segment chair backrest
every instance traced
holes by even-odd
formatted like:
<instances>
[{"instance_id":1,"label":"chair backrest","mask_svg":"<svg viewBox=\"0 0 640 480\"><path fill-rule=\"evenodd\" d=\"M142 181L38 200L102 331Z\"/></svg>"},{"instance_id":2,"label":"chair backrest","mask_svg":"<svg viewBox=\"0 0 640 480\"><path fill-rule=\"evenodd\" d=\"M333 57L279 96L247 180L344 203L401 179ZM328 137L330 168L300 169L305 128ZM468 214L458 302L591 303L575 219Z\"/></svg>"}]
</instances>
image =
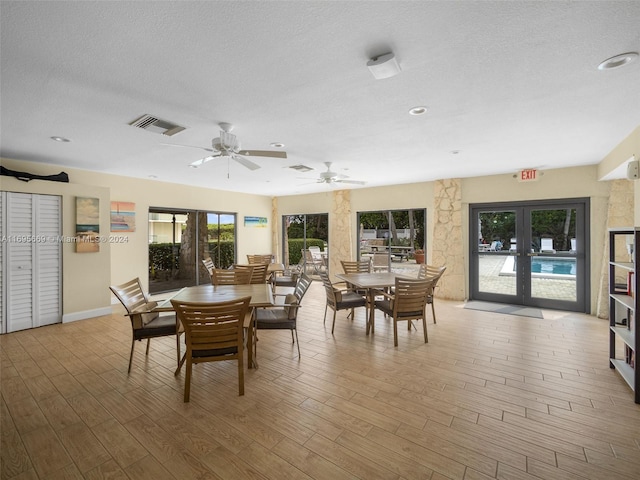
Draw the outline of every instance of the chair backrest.
<instances>
[{"instance_id":1,"label":"chair backrest","mask_svg":"<svg viewBox=\"0 0 640 480\"><path fill-rule=\"evenodd\" d=\"M268 263L257 263L251 265L251 272L252 270L251 276L250 283L255 284L266 283L267 277L267 273Z\"/></svg>"},{"instance_id":2,"label":"chair backrest","mask_svg":"<svg viewBox=\"0 0 640 480\"><path fill-rule=\"evenodd\" d=\"M341 260L341 263L345 274L354 273L371 273L371 260L359 261L349 261Z\"/></svg>"},{"instance_id":3,"label":"chair backrest","mask_svg":"<svg viewBox=\"0 0 640 480\"><path fill-rule=\"evenodd\" d=\"M203 258L202 262L204 266L207 270L210 276L212 275L212 272L214 268L215 270L215 265L211 258L212 257L208 257L204 259Z\"/></svg>"},{"instance_id":4,"label":"chair backrest","mask_svg":"<svg viewBox=\"0 0 640 480\"><path fill-rule=\"evenodd\" d=\"M431 265L425 264L421 264L418 274L418 279L429 279L434 281L434 287L446 269L446 266L438 267Z\"/></svg>"},{"instance_id":5,"label":"chair backrest","mask_svg":"<svg viewBox=\"0 0 640 480\"><path fill-rule=\"evenodd\" d=\"M302 274L299 278L293 293L299 303L301 303L302 299L306 293L312 281L312 280L307 274Z\"/></svg>"},{"instance_id":6,"label":"chair backrest","mask_svg":"<svg viewBox=\"0 0 640 480\"><path fill-rule=\"evenodd\" d=\"M139 277L120 285L110 286L110 289L122 304L129 315L138 310L150 310L157 306L157 302L151 302L143 290ZM146 324L158 317L159 313L148 313L139 315L132 316L132 324L134 329L141 328Z\"/></svg>"},{"instance_id":7,"label":"chair backrest","mask_svg":"<svg viewBox=\"0 0 640 480\"><path fill-rule=\"evenodd\" d=\"M554 250L553 243L553 239L551 238L541 238L540 241L541 246L540 249L542 251L552 251Z\"/></svg>"},{"instance_id":8,"label":"chair backrest","mask_svg":"<svg viewBox=\"0 0 640 480\"><path fill-rule=\"evenodd\" d=\"M264 264L262 263L268 264L273 262L273 255L269 254L247 254L247 259L249 264Z\"/></svg>"},{"instance_id":9,"label":"chair backrest","mask_svg":"<svg viewBox=\"0 0 640 480\"><path fill-rule=\"evenodd\" d=\"M337 303L336 289L334 288L328 275L325 271L320 271L319 274L325 288L326 294L327 304L330 306L335 307Z\"/></svg>"},{"instance_id":10,"label":"chair backrest","mask_svg":"<svg viewBox=\"0 0 640 480\"><path fill-rule=\"evenodd\" d=\"M251 280L252 269L240 269L235 268L231 269L214 269L212 275L212 281L213 285L236 285L249 284Z\"/></svg>"},{"instance_id":11,"label":"chair backrest","mask_svg":"<svg viewBox=\"0 0 640 480\"><path fill-rule=\"evenodd\" d=\"M429 279L406 279L396 277L393 304L393 317L398 318L407 317L407 315L419 317L424 315L428 297L432 295L433 287L433 280Z\"/></svg>"},{"instance_id":12,"label":"chair backrest","mask_svg":"<svg viewBox=\"0 0 640 480\"><path fill-rule=\"evenodd\" d=\"M195 302L182 302L171 299L171 302L176 313L185 330L185 337L188 356L204 358L224 355L241 353L243 342L243 328L244 320L249 308L250 297L243 297L238 299L222 302L209 303Z\"/></svg>"},{"instance_id":13,"label":"chair backrest","mask_svg":"<svg viewBox=\"0 0 640 480\"><path fill-rule=\"evenodd\" d=\"M372 266L374 270L389 269L389 262L390 258L388 254L384 252L374 252L372 259Z\"/></svg>"}]
</instances>

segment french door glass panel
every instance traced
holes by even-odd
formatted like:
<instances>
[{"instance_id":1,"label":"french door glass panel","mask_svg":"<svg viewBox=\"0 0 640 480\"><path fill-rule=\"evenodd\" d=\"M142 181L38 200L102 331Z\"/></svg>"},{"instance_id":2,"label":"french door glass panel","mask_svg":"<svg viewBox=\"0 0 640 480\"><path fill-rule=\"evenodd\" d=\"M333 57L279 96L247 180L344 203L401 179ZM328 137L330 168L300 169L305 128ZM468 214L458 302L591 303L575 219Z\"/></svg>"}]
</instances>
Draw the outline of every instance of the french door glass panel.
<instances>
[{"instance_id":1,"label":"french door glass panel","mask_svg":"<svg viewBox=\"0 0 640 480\"><path fill-rule=\"evenodd\" d=\"M479 212L478 217L478 231L477 276L478 292L499 295L515 296L521 287L518 272L519 263L514 261L514 244L517 239L516 230L517 213L513 210L491 210ZM511 266L505 269L505 265Z\"/></svg>"}]
</instances>

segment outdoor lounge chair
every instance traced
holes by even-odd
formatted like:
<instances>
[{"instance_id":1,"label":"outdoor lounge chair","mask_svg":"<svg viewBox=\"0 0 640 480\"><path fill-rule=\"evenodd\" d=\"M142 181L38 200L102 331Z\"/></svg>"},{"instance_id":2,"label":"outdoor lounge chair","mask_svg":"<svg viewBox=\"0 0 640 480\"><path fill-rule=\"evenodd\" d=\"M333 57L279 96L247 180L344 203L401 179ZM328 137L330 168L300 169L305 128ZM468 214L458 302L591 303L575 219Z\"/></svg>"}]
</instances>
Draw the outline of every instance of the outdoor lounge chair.
<instances>
[{"instance_id":1,"label":"outdoor lounge chair","mask_svg":"<svg viewBox=\"0 0 640 480\"><path fill-rule=\"evenodd\" d=\"M540 251L542 253L556 253L556 251L554 248L553 243L553 239L549 238L541 238L540 240L541 244Z\"/></svg>"}]
</instances>

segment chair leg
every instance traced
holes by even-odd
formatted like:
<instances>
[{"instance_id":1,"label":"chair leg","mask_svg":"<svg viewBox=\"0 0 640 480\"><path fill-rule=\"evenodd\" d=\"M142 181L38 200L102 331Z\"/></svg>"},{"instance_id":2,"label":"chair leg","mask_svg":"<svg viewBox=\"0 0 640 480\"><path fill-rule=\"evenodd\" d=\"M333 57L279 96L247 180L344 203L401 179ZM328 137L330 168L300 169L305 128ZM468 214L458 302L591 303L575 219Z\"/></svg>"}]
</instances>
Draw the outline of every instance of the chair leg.
<instances>
[{"instance_id":1,"label":"chair leg","mask_svg":"<svg viewBox=\"0 0 640 480\"><path fill-rule=\"evenodd\" d=\"M423 316L422 321L423 319L423 323L424 335L425 343L428 343L428 337L426 320L426 316Z\"/></svg>"},{"instance_id":2,"label":"chair leg","mask_svg":"<svg viewBox=\"0 0 640 480\"><path fill-rule=\"evenodd\" d=\"M176 334L177 346L177 361L178 369L180 368L181 354L180 356L181 351L180 344L180 334L178 333ZM179 370L175 371L178 372Z\"/></svg>"},{"instance_id":3,"label":"chair leg","mask_svg":"<svg viewBox=\"0 0 640 480\"><path fill-rule=\"evenodd\" d=\"M295 329L291 332L295 331L296 343L298 351L298 356L300 357L301 354L300 353L299 339L298 338L297 329Z\"/></svg>"},{"instance_id":4,"label":"chair leg","mask_svg":"<svg viewBox=\"0 0 640 480\"><path fill-rule=\"evenodd\" d=\"M336 310L334 310L332 326L332 336L334 332L334 331L336 315Z\"/></svg>"},{"instance_id":5,"label":"chair leg","mask_svg":"<svg viewBox=\"0 0 640 480\"><path fill-rule=\"evenodd\" d=\"M394 333L394 346L397 347L398 345L398 336L397 325L397 321L394 317L393 321Z\"/></svg>"},{"instance_id":6,"label":"chair leg","mask_svg":"<svg viewBox=\"0 0 640 480\"><path fill-rule=\"evenodd\" d=\"M243 357L243 353L241 349L238 349L238 374L239 390L239 394L240 396L244 395L244 374Z\"/></svg>"},{"instance_id":7,"label":"chair leg","mask_svg":"<svg viewBox=\"0 0 640 480\"><path fill-rule=\"evenodd\" d=\"M185 377L184 398L184 403L189 402L190 396L190 388L192 369L192 362L191 358L188 358L187 361L186 373Z\"/></svg>"},{"instance_id":8,"label":"chair leg","mask_svg":"<svg viewBox=\"0 0 640 480\"><path fill-rule=\"evenodd\" d=\"M434 303L432 300L431 304L432 312L433 316L434 324L436 324L436 317Z\"/></svg>"},{"instance_id":9,"label":"chair leg","mask_svg":"<svg viewBox=\"0 0 640 480\"><path fill-rule=\"evenodd\" d=\"M323 325L326 324L326 316L328 308L328 305L325 305L325 309L324 316Z\"/></svg>"},{"instance_id":10,"label":"chair leg","mask_svg":"<svg viewBox=\"0 0 640 480\"><path fill-rule=\"evenodd\" d=\"M128 368L128 373L130 373L132 364L132 359L134 351L135 342L135 338L133 338L132 341L130 355L129 363Z\"/></svg>"},{"instance_id":11,"label":"chair leg","mask_svg":"<svg viewBox=\"0 0 640 480\"><path fill-rule=\"evenodd\" d=\"M148 338L147 341L146 352L147 357L149 353L150 342L150 338Z\"/></svg>"}]
</instances>

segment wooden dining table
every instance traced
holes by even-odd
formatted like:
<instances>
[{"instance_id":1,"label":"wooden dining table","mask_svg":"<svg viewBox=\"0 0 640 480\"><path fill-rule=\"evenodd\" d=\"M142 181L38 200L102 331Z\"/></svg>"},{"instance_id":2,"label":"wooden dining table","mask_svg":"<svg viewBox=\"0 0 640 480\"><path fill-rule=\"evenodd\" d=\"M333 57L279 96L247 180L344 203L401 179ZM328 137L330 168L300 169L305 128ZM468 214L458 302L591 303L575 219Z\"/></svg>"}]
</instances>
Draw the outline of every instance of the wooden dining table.
<instances>
[{"instance_id":1,"label":"wooden dining table","mask_svg":"<svg viewBox=\"0 0 640 480\"><path fill-rule=\"evenodd\" d=\"M171 303L171 299L186 302L196 302L211 303L232 300L249 296L251 297L249 305L253 311L245 319L244 326L247 330L248 368L252 368L256 365L254 361L255 335L254 327L255 325L253 309L263 307L269 307L274 305L274 296L270 285L266 283L260 284L232 285L220 285L216 286L208 284L183 288L170 297L158 303L154 311L172 311L173 307Z\"/></svg>"},{"instance_id":2,"label":"wooden dining table","mask_svg":"<svg viewBox=\"0 0 640 480\"><path fill-rule=\"evenodd\" d=\"M361 273L335 274L336 277L351 285L357 289L366 290L369 308L369 315L366 326L366 334L374 333L375 323L375 295L376 291L387 289L394 286L396 278L415 279L415 277L391 272L359 272Z\"/></svg>"}]
</instances>

